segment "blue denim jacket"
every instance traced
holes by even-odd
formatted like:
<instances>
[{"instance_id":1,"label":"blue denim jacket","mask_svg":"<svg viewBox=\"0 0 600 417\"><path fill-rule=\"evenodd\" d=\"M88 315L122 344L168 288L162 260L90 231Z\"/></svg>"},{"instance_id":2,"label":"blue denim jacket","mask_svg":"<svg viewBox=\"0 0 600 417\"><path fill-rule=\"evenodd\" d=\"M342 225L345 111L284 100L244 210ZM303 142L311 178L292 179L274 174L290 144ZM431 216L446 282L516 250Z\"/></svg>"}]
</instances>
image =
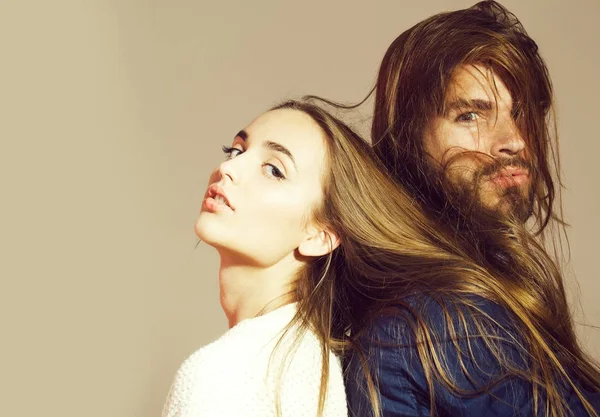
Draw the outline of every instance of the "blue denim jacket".
<instances>
[{"instance_id":1,"label":"blue denim jacket","mask_svg":"<svg viewBox=\"0 0 600 417\"><path fill-rule=\"evenodd\" d=\"M498 362L481 337L477 337L472 318L478 313L471 311L462 322L452 304L445 302L447 310L446 315L439 302L427 297L409 300L411 307L419 310L426 323L437 335L436 345L443 355L438 358L445 361L446 367L454 382L464 393L458 394L437 381L433 385L435 416L533 416L532 384L514 374L496 384L488 391L481 392L481 388L497 380L497 376L506 374L506 366ZM407 320L405 315L396 314L377 319L361 340L368 357L370 371L376 375L383 413L384 417L414 416L429 417L431 412L430 391L425 378L425 371L418 357L414 333L411 327L412 320ZM511 330L511 320L507 312L497 305L478 297L472 297L473 302L496 321L486 328L486 333L497 335L502 341L498 345L507 361L516 369L524 369L528 366L527 354ZM346 360L346 383L350 415L356 417L368 417L372 415L363 370L356 354ZM574 416L587 415L583 406L573 390L564 385L564 397ZM580 387L597 412L600 412L600 393L588 391ZM448 319L454 324L459 341L457 347L446 334ZM544 400L542 396L537 416L545 415ZM464 369L459 364L459 355L462 355Z\"/></svg>"}]
</instances>

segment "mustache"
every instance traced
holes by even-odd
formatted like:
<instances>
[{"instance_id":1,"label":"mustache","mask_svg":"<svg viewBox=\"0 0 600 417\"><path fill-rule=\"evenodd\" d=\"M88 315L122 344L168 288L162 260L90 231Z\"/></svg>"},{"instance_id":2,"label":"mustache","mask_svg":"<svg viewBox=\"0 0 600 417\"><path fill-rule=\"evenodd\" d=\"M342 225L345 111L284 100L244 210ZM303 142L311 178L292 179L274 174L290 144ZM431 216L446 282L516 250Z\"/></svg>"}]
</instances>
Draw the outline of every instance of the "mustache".
<instances>
[{"instance_id":1,"label":"mustache","mask_svg":"<svg viewBox=\"0 0 600 417\"><path fill-rule=\"evenodd\" d=\"M484 166L478 170L477 177L486 176L490 176L494 174L498 173L502 170L507 167L521 168L526 169L530 171L532 168L532 164L523 158L524 157L517 156L509 158L496 159L488 163Z\"/></svg>"}]
</instances>

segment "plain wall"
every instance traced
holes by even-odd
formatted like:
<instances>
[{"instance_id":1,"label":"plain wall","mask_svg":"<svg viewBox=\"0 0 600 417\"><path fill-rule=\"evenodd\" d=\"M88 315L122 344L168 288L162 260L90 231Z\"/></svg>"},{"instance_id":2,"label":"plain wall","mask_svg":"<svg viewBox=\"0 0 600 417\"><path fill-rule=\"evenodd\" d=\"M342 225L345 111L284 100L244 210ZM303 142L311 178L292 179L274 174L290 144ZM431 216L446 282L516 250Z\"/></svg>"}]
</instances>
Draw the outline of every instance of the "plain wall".
<instances>
[{"instance_id":1,"label":"plain wall","mask_svg":"<svg viewBox=\"0 0 600 417\"><path fill-rule=\"evenodd\" d=\"M432 13L470 6L471 1L266 1L116 0L76 1L0 1L0 180L1 204L0 321L2 332L0 372L3 416L158 416L176 369L189 354L227 329L218 301L216 252L196 243L193 228L209 172L223 157L219 147L261 112L282 99L310 93L350 102L360 100L372 87L380 60L391 41L401 32ZM580 321L600 326L600 306L596 243L600 235L599 138L600 59L597 45L600 38L600 3L596 0L512 0L505 3L520 18L546 58L555 85L564 176L568 190L564 195L566 217L570 221L571 265L578 281L568 281ZM600 330L578 326L585 346L600 359Z\"/></svg>"}]
</instances>

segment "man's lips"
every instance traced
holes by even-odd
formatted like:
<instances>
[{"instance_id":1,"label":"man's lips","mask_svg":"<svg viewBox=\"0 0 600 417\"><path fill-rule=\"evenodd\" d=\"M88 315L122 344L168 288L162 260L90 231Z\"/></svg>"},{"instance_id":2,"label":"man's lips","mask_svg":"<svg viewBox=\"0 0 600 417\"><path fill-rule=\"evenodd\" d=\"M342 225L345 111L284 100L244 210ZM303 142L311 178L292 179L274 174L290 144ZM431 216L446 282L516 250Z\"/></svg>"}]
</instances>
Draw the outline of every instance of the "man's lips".
<instances>
[{"instance_id":1,"label":"man's lips","mask_svg":"<svg viewBox=\"0 0 600 417\"><path fill-rule=\"evenodd\" d=\"M509 186L520 185L524 184L529 181L529 170L517 167L505 167L490 176L490 181L498 185L503 186Z\"/></svg>"}]
</instances>

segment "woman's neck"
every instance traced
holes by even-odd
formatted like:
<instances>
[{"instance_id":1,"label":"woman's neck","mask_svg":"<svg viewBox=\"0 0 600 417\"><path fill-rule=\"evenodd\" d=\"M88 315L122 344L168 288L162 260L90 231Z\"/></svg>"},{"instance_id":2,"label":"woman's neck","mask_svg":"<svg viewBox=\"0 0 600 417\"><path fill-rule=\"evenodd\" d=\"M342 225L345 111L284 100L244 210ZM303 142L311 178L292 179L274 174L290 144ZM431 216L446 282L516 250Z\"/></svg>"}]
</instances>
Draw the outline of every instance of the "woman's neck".
<instances>
[{"instance_id":1,"label":"woman's neck","mask_svg":"<svg viewBox=\"0 0 600 417\"><path fill-rule=\"evenodd\" d=\"M220 296L221 305L228 319L230 329L243 320L256 317L265 314L293 301L294 297L293 290L293 281L299 268L298 262L294 259L292 260L284 259L276 264L271 266L252 265L221 254L221 264L219 274Z\"/></svg>"}]
</instances>

